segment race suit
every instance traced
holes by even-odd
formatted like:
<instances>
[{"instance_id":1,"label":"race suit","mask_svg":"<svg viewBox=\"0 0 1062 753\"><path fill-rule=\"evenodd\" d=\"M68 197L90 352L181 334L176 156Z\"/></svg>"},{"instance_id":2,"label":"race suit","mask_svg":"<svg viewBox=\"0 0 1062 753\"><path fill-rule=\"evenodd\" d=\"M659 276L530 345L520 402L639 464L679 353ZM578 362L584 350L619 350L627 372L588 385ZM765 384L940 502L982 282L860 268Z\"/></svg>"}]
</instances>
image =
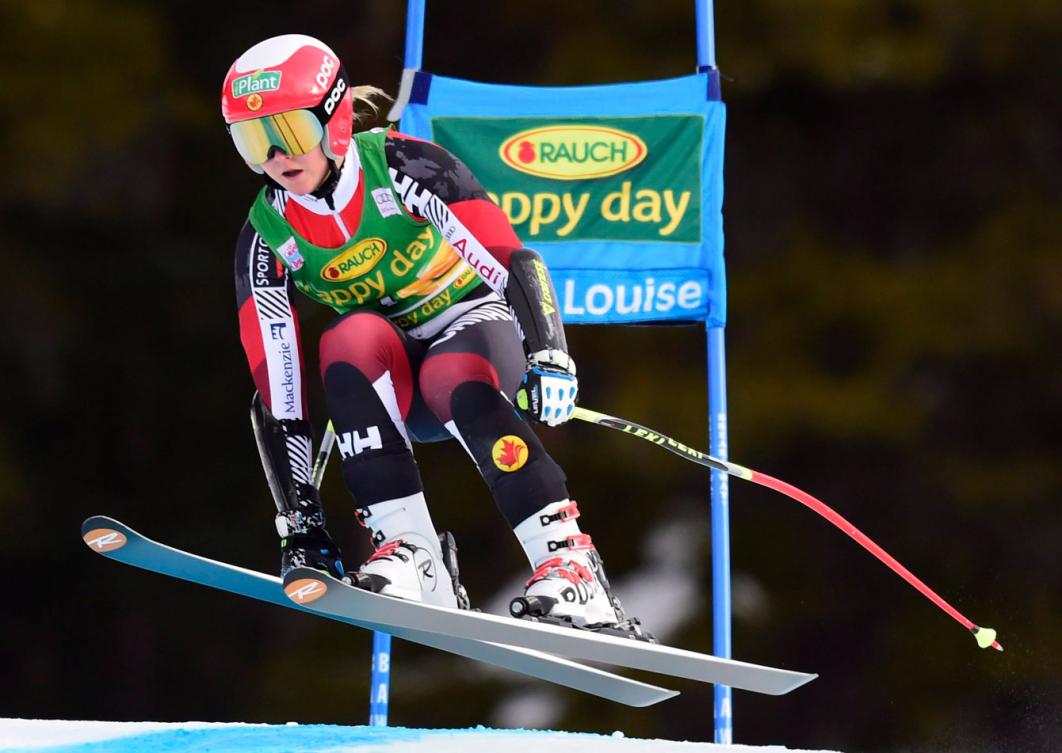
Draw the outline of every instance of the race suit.
<instances>
[{"instance_id":1,"label":"race suit","mask_svg":"<svg viewBox=\"0 0 1062 753\"><path fill-rule=\"evenodd\" d=\"M457 438L474 461L512 528L549 503L568 498L564 474L510 402L527 367L527 354L545 349L567 350L549 274L536 253L522 247L509 222L465 165L439 145L378 130L356 134L340 169L322 191L298 197L273 186L261 189L237 243L235 271L241 338L257 389L274 417L292 427L286 440L287 466L299 495L310 493L311 439L307 417L303 351L291 295L294 288L341 314L323 331L319 351L321 377L342 460L343 479L360 508L423 491L410 443Z\"/></svg>"}]
</instances>

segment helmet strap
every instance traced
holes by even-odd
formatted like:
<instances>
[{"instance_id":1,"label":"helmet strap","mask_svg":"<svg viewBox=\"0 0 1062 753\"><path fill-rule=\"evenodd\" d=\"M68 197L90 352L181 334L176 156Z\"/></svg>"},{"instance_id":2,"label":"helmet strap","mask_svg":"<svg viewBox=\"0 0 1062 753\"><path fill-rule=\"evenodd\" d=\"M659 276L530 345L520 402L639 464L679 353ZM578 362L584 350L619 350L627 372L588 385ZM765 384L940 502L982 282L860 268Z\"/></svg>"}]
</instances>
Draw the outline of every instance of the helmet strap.
<instances>
[{"instance_id":1,"label":"helmet strap","mask_svg":"<svg viewBox=\"0 0 1062 753\"><path fill-rule=\"evenodd\" d=\"M340 176L340 170L335 160L329 157L327 161L329 167L329 171L319 187L310 194L319 199L324 199L331 210L335 210L333 198L333 193L338 184Z\"/></svg>"}]
</instances>

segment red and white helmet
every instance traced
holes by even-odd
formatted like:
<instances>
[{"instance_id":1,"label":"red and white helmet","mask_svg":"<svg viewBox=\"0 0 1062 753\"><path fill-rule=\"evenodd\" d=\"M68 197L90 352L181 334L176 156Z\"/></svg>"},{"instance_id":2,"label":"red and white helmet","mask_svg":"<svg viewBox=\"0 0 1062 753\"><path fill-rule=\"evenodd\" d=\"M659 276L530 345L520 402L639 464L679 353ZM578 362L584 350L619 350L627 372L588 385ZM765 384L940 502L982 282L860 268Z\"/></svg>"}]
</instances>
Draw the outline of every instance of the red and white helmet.
<instances>
[{"instance_id":1,"label":"red and white helmet","mask_svg":"<svg viewBox=\"0 0 1062 753\"><path fill-rule=\"evenodd\" d=\"M307 35L289 34L269 38L248 49L231 66L224 80L221 101L222 114L238 151L255 171L262 172L261 164L269 159L271 148L278 147L290 155L304 154L320 144L328 157L336 161L346 154L352 134L353 104L346 73L337 55L323 42Z\"/></svg>"}]
</instances>

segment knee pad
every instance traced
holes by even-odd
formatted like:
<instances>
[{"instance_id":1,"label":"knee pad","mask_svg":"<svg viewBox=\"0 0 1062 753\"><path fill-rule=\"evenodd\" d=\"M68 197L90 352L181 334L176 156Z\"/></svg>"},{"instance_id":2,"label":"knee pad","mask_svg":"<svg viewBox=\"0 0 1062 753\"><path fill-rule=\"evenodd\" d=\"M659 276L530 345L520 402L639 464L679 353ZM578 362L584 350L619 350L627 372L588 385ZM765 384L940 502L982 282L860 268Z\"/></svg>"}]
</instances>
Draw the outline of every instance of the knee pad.
<instances>
[{"instance_id":1,"label":"knee pad","mask_svg":"<svg viewBox=\"0 0 1062 753\"><path fill-rule=\"evenodd\" d=\"M548 503L568 498L563 470L548 454L539 439L496 388L477 382L467 382L454 390L451 399L453 420L467 448L492 492L499 509L513 528Z\"/></svg>"}]
</instances>

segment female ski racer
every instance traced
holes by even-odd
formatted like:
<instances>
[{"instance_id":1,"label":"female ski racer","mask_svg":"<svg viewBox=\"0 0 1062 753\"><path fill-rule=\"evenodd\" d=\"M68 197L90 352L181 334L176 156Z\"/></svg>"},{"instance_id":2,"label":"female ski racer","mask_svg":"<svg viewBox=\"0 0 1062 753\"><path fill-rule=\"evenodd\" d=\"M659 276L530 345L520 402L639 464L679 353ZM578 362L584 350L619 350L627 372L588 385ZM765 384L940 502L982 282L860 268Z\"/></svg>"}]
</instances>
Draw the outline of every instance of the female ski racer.
<instances>
[{"instance_id":1,"label":"female ski racer","mask_svg":"<svg viewBox=\"0 0 1062 753\"><path fill-rule=\"evenodd\" d=\"M429 514L411 444L456 438L474 461L534 568L524 594L553 617L578 626L641 633L611 593L598 553L577 522L580 512L566 489L564 473L513 407L514 400L529 417L555 427L570 418L577 397L577 380L548 271L537 253L522 246L508 221L465 165L438 145L380 129L353 133L354 103L382 93L371 87L351 87L338 56L321 41L302 35L282 35L254 45L233 63L222 86L222 113L239 154L265 181L238 239L235 271L241 337L257 389L252 411L258 444L276 502L283 572L304 565L344 576L340 553L327 531L317 488L311 483L311 436L298 325L290 297L292 287L338 312L319 342L320 373L341 456L343 480L356 501L356 518L370 530L375 552L349 582L382 593L454 608L463 594L449 568L450 555Z\"/></svg>"}]
</instances>

